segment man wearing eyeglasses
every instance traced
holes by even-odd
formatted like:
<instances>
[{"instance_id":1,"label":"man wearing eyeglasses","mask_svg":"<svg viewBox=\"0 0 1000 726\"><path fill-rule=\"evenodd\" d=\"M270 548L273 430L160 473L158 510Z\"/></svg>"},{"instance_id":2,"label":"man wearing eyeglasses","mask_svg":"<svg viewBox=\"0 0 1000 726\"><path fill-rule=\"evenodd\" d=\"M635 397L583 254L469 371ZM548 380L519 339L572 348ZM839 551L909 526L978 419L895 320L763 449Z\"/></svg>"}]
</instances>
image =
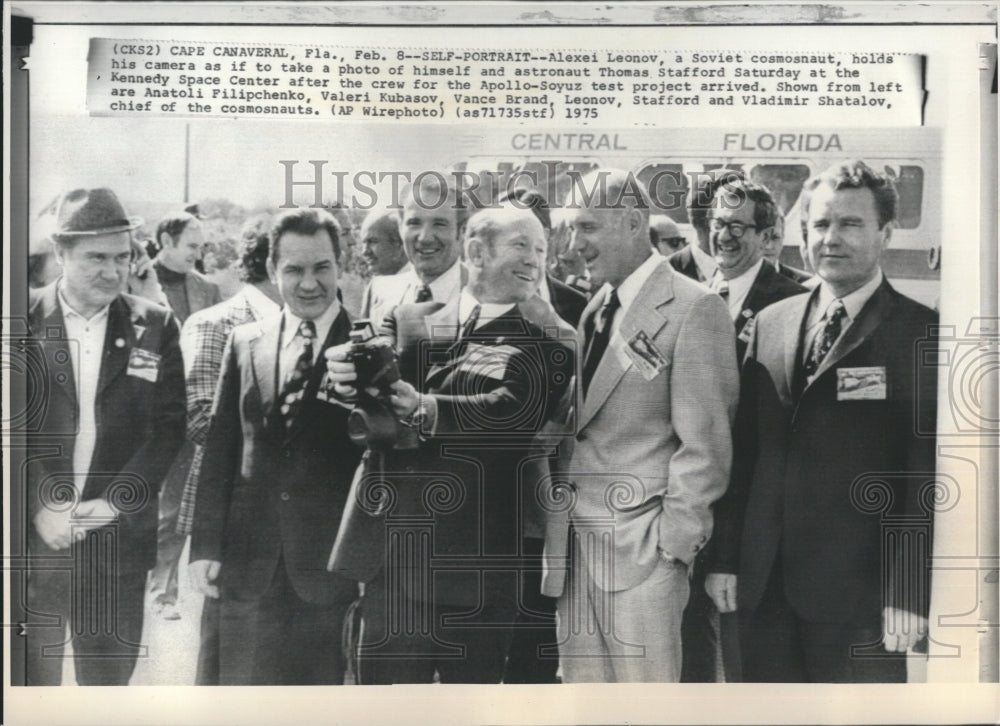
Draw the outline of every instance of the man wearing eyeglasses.
<instances>
[{"instance_id":1,"label":"man wearing eyeglasses","mask_svg":"<svg viewBox=\"0 0 1000 726\"><path fill-rule=\"evenodd\" d=\"M710 282L710 287L726 301L736 329L738 361L742 361L753 325L754 316L765 307L789 296L805 292L806 288L776 272L772 266L764 263L764 252L778 217L777 207L770 192L767 188L747 180L735 180L715 192L709 215L710 249L717 266L715 275Z\"/></svg>"},{"instance_id":2,"label":"man wearing eyeglasses","mask_svg":"<svg viewBox=\"0 0 1000 726\"><path fill-rule=\"evenodd\" d=\"M688 244L687 240L680 232L676 223L668 215L650 215L651 240L655 249L663 256L668 256L680 250Z\"/></svg>"}]
</instances>

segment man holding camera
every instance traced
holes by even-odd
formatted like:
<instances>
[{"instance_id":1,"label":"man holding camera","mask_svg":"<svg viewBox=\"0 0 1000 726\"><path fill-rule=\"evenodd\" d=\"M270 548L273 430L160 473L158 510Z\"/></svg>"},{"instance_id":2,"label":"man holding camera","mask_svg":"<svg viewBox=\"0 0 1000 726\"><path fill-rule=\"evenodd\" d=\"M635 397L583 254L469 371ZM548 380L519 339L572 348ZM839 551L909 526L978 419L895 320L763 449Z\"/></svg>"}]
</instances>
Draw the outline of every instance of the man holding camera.
<instances>
[{"instance_id":1,"label":"man holding camera","mask_svg":"<svg viewBox=\"0 0 1000 726\"><path fill-rule=\"evenodd\" d=\"M383 479L390 489L385 514L386 559L378 574L366 585L364 634L359 656L361 683L431 683L436 669L442 683L499 683L511 628L516 612L520 562L519 483L536 434L550 417L573 375L574 358L571 348L548 337L539 326L526 320L517 304L532 298L545 267L546 237L539 221L527 210L506 208L484 210L470 220L465 245L470 283L452 300L400 305L387 318L381 332L395 344L402 379L392 384L386 400L403 425L400 440L386 453ZM329 373L338 397L353 401L367 382L359 381L349 345L328 351Z\"/></svg>"},{"instance_id":2,"label":"man holding camera","mask_svg":"<svg viewBox=\"0 0 1000 726\"><path fill-rule=\"evenodd\" d=\"M340 647L341 625L346 611L356 594L356 583L326 572L325 565L360 453L347 437L347 411L319 394L324 370L323 350L347 340L352 323L337 299L339 228L327 212L303 208L279 215L271 229L268 273L285 303L281 313L235 328L227 344L198 480L190 559L193 584L208 597L220 598L219 681L221 685L342 685L345 669Z\"/></svg>"}]
</instances>

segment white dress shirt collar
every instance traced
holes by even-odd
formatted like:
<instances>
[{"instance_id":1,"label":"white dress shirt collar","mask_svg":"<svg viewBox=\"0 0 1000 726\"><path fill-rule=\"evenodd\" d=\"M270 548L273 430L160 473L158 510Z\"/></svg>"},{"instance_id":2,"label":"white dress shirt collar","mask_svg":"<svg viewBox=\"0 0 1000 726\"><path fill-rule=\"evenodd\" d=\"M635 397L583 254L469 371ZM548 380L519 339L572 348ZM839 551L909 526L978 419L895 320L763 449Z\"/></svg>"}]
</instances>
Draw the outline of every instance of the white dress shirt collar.
<instances>
[{"instance_id":1,"label":"white dress shirt collar","mask_svg":"<svg viewBox=\"0 0 1000 726\"><path fill-rule=\"evenodd\" d=\"M853 322L864 306L882 283L883 273L879 267L873 278L856 290L843 297L839 298L843 304L846 312L847 322ZM838 299L825 283L821 283L819 289L817 300L810 318L810 325L815 324L826 312L834 300Z\"/></svg>"},{"instance_id":2,"label":"white dress shirt collar","mask_svg":"<svg viewBox=\"0 0 1000 726\"><path fill-rule=\"evenodd\" d=\"M666 258L652 252L647 259L634 270L621 284L617 289L620 306L620 312L623 313L627 311L642 287L653 272L660 265L666 263Z\"/></svg>"},{"instance_id":3,"label":"white dress shirt collar","mask_svg":"<svg viewBox=\"0 0 1000 726\"><path fill-rule=\"evenodd\" d=\"M743 307L744 302L758 275L764 263L763 258L756 262L753 266L741 274L727 281L729 290L727 299L730 315L734 321L738 317ZM718 286L723 279L721 271L717 271L711 285L712 289L717 291Z\"/></svg>"},{"instance_id":4,"label":"white dress shirt collar","mask_svg":"<svg viewBox=\"0 0 1000 726\"><path fill-rule=\"evenodd\" d=\"M316 328L316 335L313 353L314 358L325 341L334 321L340 312L341 304L335 299L322 315L313 320ZM281 347L286 348L298 337L297 335L302 319L295 315L286 306L283 310L284 320Z\"/></svg>"},{"instance_id":5,"label":"white dress shirt collar","mask_svg":"<svg viewBox=\"0 0 1000 726\"><path fill-rule=\"evenodd\" d=\"M702 276L706 280L712 280L717 268L717 264L712 256L705 252L696 242L690 245L692 252L693 258Z\"/></svg>"},{"instance_id":6,"label":"white dress shirt collar","mask_svg":"<svg viewBox=\"0 0 1000 726\"><path fill-rule=\"evenodd\" d=\"M461 267L461 261L458 260L447 270L429 284L433 301L446 302L458 294L462 284ZM410 277L408 298L403 302L415 302L418 289L424 285L414 268L405 273Z\"/></svg>"},{"instance_id":7,"label":"white dress shirt collar","mask_svg":"<svg viewBox=\"0 0 1000 726\"><path fill-rule=\"evenodd\" d=\"M514 303L497 304L493 303L480 303L473 295L467 286L461 290L459 298L459 327L464 326L476 306L480 306L480 313L474 329L478 329L487 323L505 314L515 307Z\"/></svg>"}]
</instances>

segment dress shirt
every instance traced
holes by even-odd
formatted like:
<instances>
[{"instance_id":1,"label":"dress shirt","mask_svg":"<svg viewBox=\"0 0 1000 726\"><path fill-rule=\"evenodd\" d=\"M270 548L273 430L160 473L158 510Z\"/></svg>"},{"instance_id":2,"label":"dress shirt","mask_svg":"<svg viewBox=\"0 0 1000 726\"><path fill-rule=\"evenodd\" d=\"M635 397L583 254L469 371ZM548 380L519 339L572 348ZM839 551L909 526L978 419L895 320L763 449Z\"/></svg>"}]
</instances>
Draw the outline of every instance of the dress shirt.
<instances>
[{"instance_id":1,"label":"dress shirt","mask_svg":"<svg viewBox=\"0 0 1000 726\"><path fill-rule=\"evenodd\" d=\"M712 256L701 249L699 245L696 243L691 245L692 255L697 267L703 278L706 281L712 280L717 269L717 264Z\"/></svg>"},{"instance_id":2,"label":"dress shirt","mask_svg":"<svg viewBox=\"0 0 1000 726\"><path fill-rule=\"evenodd\" d=\"M78 411L78 431L74 439L73 460L73 471L74 485L78 494L82 494L88 475L97 439L96 414L96 398L108 321L109 305L88 319L76 312L65 299L60 285L58 299L62 311L75 377Z\"/></svg>"},{"instance_id":3,"label":"dress shirt","mask_svg":"<svg viewBox=\"0 0 1000 726\"><path fill-rule=\"evenodd\" d=\"M478 329L487 323L505 314L510 310L515 307L514 303L497 304L493 303L480 303L466 287L461 289L459 301L459 330L463 327L477 305L481 308L474 330Z\"/></svg>"},{"instance_id":4,"label":"dress shirt","mask_svg":"<svg viewBox=\"0 0 1000 726\"><path fill-rule=\"evenodd\" d=\"M292 314L286 306L283 310L284 320L281 335L278 375L283 387L295 369L300 355L304 346L304 340L298 332L302 319ZM313 363L315 363L332 325L341 310L340 302L334 300L328 308L317 318L313 321L316 328L316 337L313 342Z\"/></svg>"},{"instance_id":5,"label":"dress shirt","mask_svg":"<svg viewBox=\"0 0 1000 726\"><path fill-rule=\"evenodd\" d=\"M803 361L811 349L813 340L825 326L825 314L835 300L839 299L843 303L846 314L841 325L841 337L857 317L861 310L882 283L883 275L880 268L872 279L856 290L841 298L836 298L827 285L821 283L817 298L809 313L807 328L803 350Z\"/></svg>"},{"instance_id":6,"label":"dress shirt","mask_svg":"<svg viewBox=\"0 0 1000 726\"><path fill-rule=\"evenodd\" d=\"M457 294L461 287L461 261L456 261L454 265L428 284L431 291L433 301L446 302ZM424 284L413 268L404 273L408 277L406 293L400 303L404 304L416 302L416 298L418 291Z\"/></svg>"},{"instance_id":7,"label":"dress shirt","mask_svg":"<svg viewBox=\"0 0 1000 726\"><path fill-rule=\"evenodd\" d=\"M620 322L629 309L642 287L653 272L659 265L665 263L666 258L652 252L649 257L625 279L617 289L620 306L612 321L610 346L617 336ZM606 283L599 293L605 296L610 294L610 284Z\"/></svg>"},{"instance_id":8,"label":"dress shirt","mask_svg":"<svg viewBox=\"0 0 1000 726\"><path fill-rule=\"evenodd\" d=\"M729 291L727 300L730 316L734 321L739 317L745 300L765 260L761 259L750 268L742 274L727 281ZM712 289L717 291L717 287L723 278L721 271L717 271L712 281Z\"/></svg>"}]
</instances>

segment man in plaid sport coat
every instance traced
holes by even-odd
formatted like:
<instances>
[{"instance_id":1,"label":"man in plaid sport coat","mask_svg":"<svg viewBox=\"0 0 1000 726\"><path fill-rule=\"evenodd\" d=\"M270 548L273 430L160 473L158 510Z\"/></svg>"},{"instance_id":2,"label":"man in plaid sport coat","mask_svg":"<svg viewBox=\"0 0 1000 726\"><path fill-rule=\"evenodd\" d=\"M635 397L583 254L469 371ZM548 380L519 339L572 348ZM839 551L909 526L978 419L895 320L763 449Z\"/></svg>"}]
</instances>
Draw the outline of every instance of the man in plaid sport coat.
<instances>
[{"instance_id":1,"label":"man in plaid sport coat","mask_svg":"<svg viewBox=\"0 0 1000 726\"><path fill-rule=\"evenodd\" d=\"M201 468L204 444L226 343L232 330L238 325L259 320L280 310L280 298L276 286L269 280L266 268L269 245L266 219L248 221L243 231L240 251L239 272L246 285L230 299L194 314L186 321L181 334L181 345L186 366L187 406L187 437L196 447L182 497L177 527L178 534L187 535L191 533L199 472ZM196 680L196 685L218 685L218 601L206 597L201 626L201 644Z\"/></svg>"}]
</instances>

